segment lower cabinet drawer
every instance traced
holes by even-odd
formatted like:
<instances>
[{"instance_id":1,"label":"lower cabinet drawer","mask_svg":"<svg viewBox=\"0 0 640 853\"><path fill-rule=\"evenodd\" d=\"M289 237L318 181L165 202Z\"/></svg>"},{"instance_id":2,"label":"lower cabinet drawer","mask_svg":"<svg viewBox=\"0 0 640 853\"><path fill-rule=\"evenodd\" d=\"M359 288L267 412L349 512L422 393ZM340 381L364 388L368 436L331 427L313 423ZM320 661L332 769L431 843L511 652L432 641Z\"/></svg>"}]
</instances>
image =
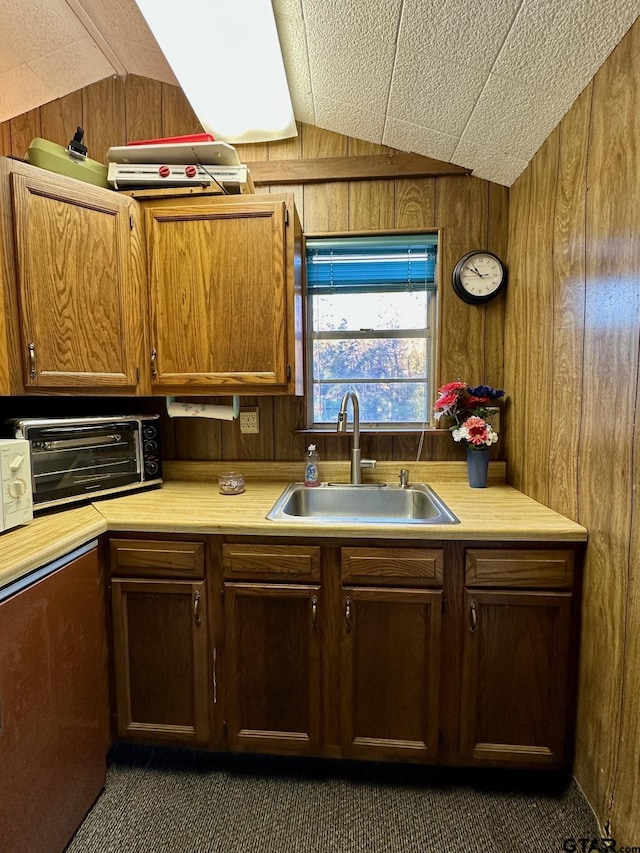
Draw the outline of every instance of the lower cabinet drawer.
<instances>
[{"instance_id":1,"label":"lower cabinet drawer","mask_svg":"<svg viewBox=\"0 0 640 853\"><path fill-rule=\"evenodd\" d=\"M139 577L200 579L204 577L205 557L205 549L204 542L186 541L133 540L112 538L110 544L111 575L125 577Z\"/></svg>"},{"instance_id":2,"label":"lower cabinet drawer","mask_svg":"<svg viewBox=\"0 0 640 853\"><path fill-rule=\"evenodd\" d=\"M425 587L441 587L443 580L444 554L442 548L341 548L342 583L355 584L409 586L418 588Z\"/></svg>"},{"instance_id":3,"label":"lower cabinet drawer","mask_svg":"<svg viewBox=\"0 0 640 853\"><path fill-rule=\"evenodd\" d=\"M574 552L569 549L548 550L540 549L467 549L465 557L465 584L470 587L544 588L551 589L569 589L573 586L574 568Z\"/></svg>"},{"instance_id":4,"label":"lower cabinet drawer","mask_svg":"<svg viewBox=\"0 0 640 853\"><path fill-rule=\"evenodd\" d=\"M318 582L321 576L321 548L316 546L274 545L248 544L224 544L223 549L223 559L224 577L228 580L279 580L296 582L301 581Z\"/></svg>"}]
</instances>

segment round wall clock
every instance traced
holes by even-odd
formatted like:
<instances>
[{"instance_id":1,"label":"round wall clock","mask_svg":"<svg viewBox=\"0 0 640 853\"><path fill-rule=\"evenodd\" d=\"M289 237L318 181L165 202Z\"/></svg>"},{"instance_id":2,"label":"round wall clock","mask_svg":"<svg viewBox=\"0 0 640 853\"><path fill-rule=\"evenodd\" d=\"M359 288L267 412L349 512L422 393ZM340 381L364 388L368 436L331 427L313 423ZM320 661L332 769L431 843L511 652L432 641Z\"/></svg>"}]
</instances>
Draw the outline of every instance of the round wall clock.
<instances>
[{"instance_id":1,"label":"round wall clock","mask_svg":"<svg viewBox=\"0 0 640 853\"><path fill-rule=\"evenodd\" d=\"M452 281L454 292L465 302L476 305L485 303L497 296L506 284L507 276L506 267L499 257L489 251L475 250L464 255L458 262L453 270Z\"/></svg>"}]
</instances>

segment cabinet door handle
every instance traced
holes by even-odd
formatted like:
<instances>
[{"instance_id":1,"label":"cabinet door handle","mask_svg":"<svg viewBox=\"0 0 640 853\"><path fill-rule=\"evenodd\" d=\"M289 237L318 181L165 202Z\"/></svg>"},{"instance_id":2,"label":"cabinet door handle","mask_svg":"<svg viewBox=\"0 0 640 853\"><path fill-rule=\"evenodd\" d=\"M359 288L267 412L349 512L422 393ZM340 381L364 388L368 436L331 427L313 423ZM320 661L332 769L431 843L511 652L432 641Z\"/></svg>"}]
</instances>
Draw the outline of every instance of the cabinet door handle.
<instances>
[{"instance_id":1,"label":"cabinet door handle","mask_svg":"<svg viewBox=\"0 0 640 853\"><path fill-rule=\"evenodd\" d=\"M213 703L217 705L217 650L214 646L213 653L213 664L212 677L213 699Z\"/></svg>"},{"instance_id":2,"label":"cabinet door handle","mask_svg":"<svg viewBox=\"0 0 640 853\"><path fill-rule=\"evenodd\" d=\"M151 352L151 374L153 378L157 378L157 351L154 347Z\"/></svg>"},{"instance_id":3,"label":"cabinet door handle","mask_svg":"<svg viewBox=\"0 0 640 853\"><path fill-rule=\"evenodd\" d=\"M351 607L351 600L349 596L345 597L345 629L347 633L351 633L351 622L352 618Z\"/></svg>"},{"instance_id":4,"label":"cabinet door handle","mask_svg":"<svg viewBox=\"0 0 640 853\"><path fill-rule=\"evenodd\" d=\"M312 595L311 603L312 625L313 629L316 629L317 623L318 599L316 595Z\"/></svg>"},{"instance_id":5,"label":"cabinet door handle","mask_svg":"<svg viewBox=\"0 0 640 853\"><path fill-rule=\"evenodd\" d=\"M31 378L36 378L36 364L35 343L28 343L29 369L29 373Z\"/></svg>"},{"instance_id":6,"label":"cabinet door handle","mask_svg":"<svg viewBox=\"0 0 640 853\"><path fill-rule=\"evenodd\" d=\"M200 593L195 591L194 596L193 607L193 611L194 619L196 627L200 627L201 623L200 606Z\"/></svg>"},{"instance_id":7,"label":"cabinet door handle","mask_svg":"<svg viewBox=\"0 0 640 853\"><path fill-rule=\"evenodd\" d=\"M470 633L474 634L476 630L477 622L477 613L475 600L472 599L470 606Z\"/></svg>"}]
</instances>

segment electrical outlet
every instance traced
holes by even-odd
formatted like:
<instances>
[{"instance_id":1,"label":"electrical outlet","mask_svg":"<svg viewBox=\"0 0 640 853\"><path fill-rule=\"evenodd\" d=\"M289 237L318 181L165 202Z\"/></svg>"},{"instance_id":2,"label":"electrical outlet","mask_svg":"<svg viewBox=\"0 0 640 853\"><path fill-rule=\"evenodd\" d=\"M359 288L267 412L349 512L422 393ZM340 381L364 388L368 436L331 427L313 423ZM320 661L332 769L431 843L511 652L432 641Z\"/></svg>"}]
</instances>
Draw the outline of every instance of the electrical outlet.
<instances>
[{"instance_id":1,"label":"electrical outlet","mask_svg":"<svg viewBox=\"0 0 640 853\"><path fill-rule=\"evenodd\" d=\"M259 411L257 407L252 408L241 408L239 414L240 432L246 434L255 434L259 433Z\"/></svg>"}]
</instances>

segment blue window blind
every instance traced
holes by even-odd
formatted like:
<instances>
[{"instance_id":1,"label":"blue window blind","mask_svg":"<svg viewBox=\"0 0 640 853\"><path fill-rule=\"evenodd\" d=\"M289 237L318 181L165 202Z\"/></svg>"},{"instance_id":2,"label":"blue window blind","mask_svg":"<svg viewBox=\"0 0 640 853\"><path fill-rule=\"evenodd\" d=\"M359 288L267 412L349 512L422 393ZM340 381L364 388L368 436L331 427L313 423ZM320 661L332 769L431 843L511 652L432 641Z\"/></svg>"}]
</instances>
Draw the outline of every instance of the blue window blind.
<instances>
[{"instance_id":1,"label":"blue window blind","mask_svg":"<svg viewBox=\"0 0 640 853\"><path fill-rule=\"evenodd\" d=\"M437 234L364 237L330 238L309 238L306 242L307 284L309 295L322 295L343 293L404 292L415 290L435 291L435 271L437 256Z\"/></svg>"}]
</instances>

